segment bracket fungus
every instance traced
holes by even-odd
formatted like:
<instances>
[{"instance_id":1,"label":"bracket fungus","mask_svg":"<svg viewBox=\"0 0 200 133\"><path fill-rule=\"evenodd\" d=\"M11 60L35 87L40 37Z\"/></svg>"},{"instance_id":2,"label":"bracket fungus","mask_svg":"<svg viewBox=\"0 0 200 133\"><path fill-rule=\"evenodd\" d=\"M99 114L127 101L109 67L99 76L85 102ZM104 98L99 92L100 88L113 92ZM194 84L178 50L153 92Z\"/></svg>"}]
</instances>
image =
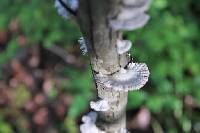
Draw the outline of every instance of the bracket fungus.
<instances>
[{"instance_id":1,"label":"bracket fungus","mask_svg":"<svg viewBox=\"0 0 200 133\"><path fill-rule=\"evenodd\" d=\"M132 3L128 2L127 1L127 0L122 1L126 4L124 6L122 6L122 7L118 15L117 14L117 19L122 20L129 19L134 17L140 14L140 13L144 13L149 8L151 1L149 0L139 0L135 1L133 0L133 2ZM125 3L129 3L127 4Z\"/></svg>"},{"instance_id":2,"label":"bracket fungus","mask_svg":"<svg viewBox=\"0 0 200 133\"><path fill-rule=\"evenodd\" d=\"M128 51L131 47L132 46L132 42L128 40L123 40L117 39L117 50L118 54L122 54L128 52Z\"/></svg>"},{"instance_id":3,"label":"bracket fungus","mask_svg":"<svg viewBox=\"0 0 200 133\"><path fill-rule=\"evenodd\" d=\"M132 18L123 20L117 19L110 20L110 26L115 30L134 30L142 27L147 23L149 19L149 15L148 15L144 13L140 13L140 14L135 16Z\"/></svg>"},{"instance_id":4,"label":"bracket fungus","mask_svg":"<svg viewBox=\"0 0 200 133\"><path fill-rule=\"evenodd\" d=\"M97 82L98 83L108 88L112 88L117 91L126 91L137 90L144 86L148 80L149 74L150 74L147 65L144 63L134 63L132 62L128 64L126 69L123 68L122 67L120 71L115 73L111 75L107 75L97 74L96 73L95 78Z\"/></svg>"},{"instance_id":5,"label":"bracket fungus","mask_svg":"<svg viewBox=\"0 0 200 133\"><path fill-rule=\"evenodd\" d=\"M110 20L110 26L115 30L134 30L143 27L148 21L150 17L148 16L150 15L145 14L145 12L149 7L151 0L123 0L123 4L119 12L115 17Z\"/></svg>"},{"instance_id":6,"label":"bracket fungus","mask_svg":"<svg viewBox=\"0 0 200 133\"><path fill-rule=\"evenodd\" d=\"M134 7L138 8L139 7L146 7L146 11L149 7L151 2L151 0L123 0L123 4L126 6Z\"/></svg>"},{"instance_id":7,"label":"bracket fungus","mask_svg":"<svg viewBox=\"0 0 200 133\"><path fill-rule=\"evenodd\" d=\"M80 47L80 49L83 55L84 55L88 52L86 44L86 39L85 41L84 37L80 37L80 39L78 40Z\"/></svg>"},{"instance_id":8,"label":"bracket fungus","mask_svg":"<svg viewBox=\"0 0 200 133\"><path fill-rule=\"evenodd\" d=\"M93 101L90 102L90 107L96 111L105 111L109 110L110 106L109 107L108 101L104 100L99 100L95 102Z\"/></svg>"},{"instance_id":9,"label":"bracket fungus","mask_svg":"<svg viewBox=\"0 0 200 133\"><path fill-rule=\"evenodd\" d=\"M130 133L127 129L123 128L121 129L120 129L119 133Z\"/></svg>"},{"instance_id":10,"label":"bracket fungus","mask_svg":"<svg viewBox=\"0 0 200 133\"><path fill-rule=\"evenodd\" d=\"M80 125L80 132L83 133L106 133L103 131L99 130L95 124L95 123L97 119L97 113L95 112L89 112L88 114L82 117L82 122L84 123Z\"/></svg>"}]
</instances>

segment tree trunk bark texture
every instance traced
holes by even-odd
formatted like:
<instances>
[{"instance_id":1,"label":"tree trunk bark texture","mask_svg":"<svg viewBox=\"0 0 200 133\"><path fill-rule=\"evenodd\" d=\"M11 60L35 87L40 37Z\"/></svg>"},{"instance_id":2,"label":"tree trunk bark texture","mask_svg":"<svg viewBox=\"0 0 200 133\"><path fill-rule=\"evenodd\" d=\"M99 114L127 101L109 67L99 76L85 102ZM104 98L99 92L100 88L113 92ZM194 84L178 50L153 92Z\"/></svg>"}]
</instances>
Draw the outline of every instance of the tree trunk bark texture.
<instances>
[{"instance_id":1,"label":"tree trunk bark texture","mask_svg":"<svg viewBox=\"0 0 200 133\"><path fill-rule=\"evenodd\" d=\"M125 67L128 62L128 57L126 53L121 55L117 53L117 48L116 44L117 38L121 38L122 34L118 31L112 30L109 25L109 19L115 16L118 12L120 5L121 0L80 0L79 3L81 5L78 11L78 22L80 26L82 32L86 40L90 58L92 70L94 75L99 73L103 74L108 75L112 74L120 70L120 67ZM98 93L98 97L107 101L110 107L109 111L98 111L98 119L96 124L98 128L99 128L107 133L119 132L123 129L126 129L126 118L125 113L127 102L127 96L128 92L122 91L115 91L115 90L101 85L96 82L96 86Z\"/></svg>"}]
</instances>

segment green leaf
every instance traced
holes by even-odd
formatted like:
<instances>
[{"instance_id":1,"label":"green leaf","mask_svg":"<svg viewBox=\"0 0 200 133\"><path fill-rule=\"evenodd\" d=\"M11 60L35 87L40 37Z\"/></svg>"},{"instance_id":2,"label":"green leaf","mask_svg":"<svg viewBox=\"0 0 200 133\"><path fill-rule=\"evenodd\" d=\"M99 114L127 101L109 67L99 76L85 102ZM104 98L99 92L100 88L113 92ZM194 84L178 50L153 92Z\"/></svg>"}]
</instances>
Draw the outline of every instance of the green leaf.
<instances>
[{"instance_id":1,"label":"green leaf","mask_svg":"<svg viewBox=\"0 0 200 133\"><path fill-rule=\"evenodd\" d=\"M146 100L146 105L152 112L157 113L161 112L163 105L164 101L164 97L159 95L152 95L154 96L149 96L147 102Z\"/></svg>"},{"instance_id":2,"label":"green leaf","mask_svg":"<svg viewBox=\"0 0 200 133\"><path fill-rule=\"evenodd\" d=\"M14 133L12 130L11 126L6 122L2 120L0 120L0 133Z\"/></svg>"},{"instance_id":3,"label":"green leaf","mask_svg":"<svg viewBox=\"0 0 200 133\"><path fill-rule=\"evenodd\" d=\"M129 92L128 95L128 109L135 108L137 108L143 104L146 99L149 99L147 97L147 93L143 91L131 91L133 92Z\"/></svg>"},{"instance_id":4,"label":"green leaf","mask_svg":"<svg viewBox=\"0 0 200 133\"><path fill-rule=\"evenodd\" d=\"M68 113L68 117L70 117L70 118L74 119L79 116L82 112L86 111L89 105L89 101L91 98L91 94L89 93L85 94L80 94L74 97L74 98L69 108Z\"/></svg>"},{"instance_id":5,"label":"green leaf","mask_svg":"<svg viewBox=\"0 0 200 133\"><path fill-rule=\"evenodd\" d=\"M70 117L66 117L64 121L64 128L63 126L64 130L65 130L70 133L78 133L79 130L76 123L76 120Z\"/></svg>"},{"instance_id":6,"label":"green leaf","mask_svg":"<svg viewBox=\"0 0 200 133\"><path fill-rule=\"evenodd\" d=\"M30 93L27 89L26 86L22 85L20 85L16 87L15 95L14 99L13 103L14 102L13 104L18 107L20 107L24 105L28 100L30 97Z\"/></svg>"}]
</instances>

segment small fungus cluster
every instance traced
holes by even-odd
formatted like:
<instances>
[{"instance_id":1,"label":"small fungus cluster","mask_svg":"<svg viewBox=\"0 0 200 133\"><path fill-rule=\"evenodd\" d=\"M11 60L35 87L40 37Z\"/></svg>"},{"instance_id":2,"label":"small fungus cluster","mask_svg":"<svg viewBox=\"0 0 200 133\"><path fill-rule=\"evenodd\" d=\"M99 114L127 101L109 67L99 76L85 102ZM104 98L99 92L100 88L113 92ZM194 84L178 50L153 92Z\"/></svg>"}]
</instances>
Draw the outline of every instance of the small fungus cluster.
<instances>
[{"instance_id":1,"label":"small fungus cluster","mask_svg":"<svg viewBox=\"0 0 200 133\"><path fill-rule=\"evenodd\" d=\"M143 27L148 21L150 17L144 12L148 9L150 4L150 0L122 0L123 4L122 4L120 12L113 18L110 21L110 26L115 30L134 30Z\"/></svg>"},{"instance_id":2,"label":"small fungus cluster","mask_svg":"<svg viewBox=\"0 0 200 133\"><path fill-rule=\"evenodd\" d=\"M85 37L80 37L80 39L78 40L80 47L80 49L83 55L87 54L88 52L86 42L87 41L83 38Z\"/></svg>"},{"instance_id":3,"label":"small fungus cluster","mask_svg":"<svg viewBox=\"0 0 200 133\"><path fill-rule=\"evenodd\" d=\"M117 39L117 50L118 54L122 54L128 52L130 49L132 45L132 42L128 40L125 40Z\"/></svg>"},{"instance_id":4,"label":"small fungus cluster","mask_svg":"<svg viewBox=\"0 0 200 133\"><path fill-rule=\"evenodd\" d=\"M96 127L95 123L97 119L97 113L95 112L89 112L88 114L82 117L82 122L84 123L80 125L80 129L81 133L106 133L106 132L99 130L97 126Z\"/></svg>"},{"instance_id":5,"label":"small fungus cluster","mask_svg":"<svg viewBox=\"0 0 200 133\"><path fill-rule=\"evenodd\" d=\"M104 100L99 100L95 102L93 101L91 101L90 104L91 109L94 109L96 111L105 111L109 110L110 106L109 107L108 101Z\"/></svg>"},{"instance_id":6,"label":"small fungus cluster","mask_svg":"<svg viewBox=\"0 0 200 133\"><path fill-rule=\"evenodd\" d=\"M126 91L137 90L144 86L148 80L148 78L150 73L146 64L144 63L139 63L129 62L126 67L122 68L117 72L113 74L109 75L104 75L100 73L95 74L95 76L96 82L103 86L107 88L111 88L117 91ZM113 17L109 20L110 27L114 30L134 30L142 27L147 23L149 19L149 15L145 13L149 7L151 0L122 0L122 4L121 5L118 13ZM117 39L116 43L117 53L120 55L128 52L132 45L131 41L127 40Z\"/></svg>"}]
</instances>

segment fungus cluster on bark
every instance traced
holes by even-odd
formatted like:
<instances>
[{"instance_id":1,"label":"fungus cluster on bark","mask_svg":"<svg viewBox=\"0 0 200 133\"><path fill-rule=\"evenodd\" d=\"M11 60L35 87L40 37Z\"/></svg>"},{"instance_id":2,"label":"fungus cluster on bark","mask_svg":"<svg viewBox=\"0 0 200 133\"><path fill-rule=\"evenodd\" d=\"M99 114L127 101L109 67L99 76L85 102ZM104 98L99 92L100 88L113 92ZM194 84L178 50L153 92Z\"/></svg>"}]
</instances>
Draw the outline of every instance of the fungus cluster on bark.
<instances>
[{"instance_id":1,"label":"fungus cluster on bark","mask_svg":"<svg viewBox=\"0 0 200 133\"><path fill-rule=\"evenodd\" d=\"M106 132L99 129L95 124L97 120L97 113L92 111L90 112L86 115L83 116L82 119L83 124L80 125L80 129L81 133L106 133ZM125 129L123 128L118 132L123 133L127 133L129 132Z\"/></svg>"},{"instance_id":2,"label":"fungus cluster on bark","mask_svg":"<svg viewBox=\"0 0 200 133\"><path fill-rule=\"evenodd\" d=\"M114 93L111 91L122 92L126 92L125 94L127 98L127 91L137 90L144 86L147 82L150 73L146 64L144 63L135 63L129 60L129 63L124 65L125 66L120 66L119 70L113 73L101 73L101 71L94 71L94 78L97 85L103 88L106 88L109 92ZM151 0L117 0L121 2L118 7L118 11L103 17L107 19L109 28L112 31L119 32L122 30L135 30L144 26L148 21L150 17L145 13L149 7ZM99 96L101 99L95 102L93 101L90 102L90 106L95 112L91 112L87 115L82 117L82 123L80 127L81 133L106 133L99 129L95 124L97 118L97 114L96 112L105 112L105 117L110 110L115 110L112 105L118 100L110 100ZM78 6L84 6L80 4L81 0L55 0L55 7L60 15L67 19L69 18L71 14L76 16ZM124 40L120 38L115 39L116 52L120 58L128 52L132 46L132 42L128 40ZM87 47L88 41L86 44L86 37L81 37L78 41L80 45L81 52L84 56L88 51ZM89 4L86 7L90 9L86 10L90 13L89 17L89 22L93 25L92 19L93 19L90 15L92 15L91 9L90 5L92 0L89 0ZM98 61L100 65L104 63L100 58L91 58L94 62ZM116 132L119 133L127 133L127 129L122 128ZM91 31L91 35L100 34L95 31ZM123 112L124 108L123 107L118 110ZM81 21L86 25L87 25L87 21ZM89 31L94 29L88 27ZM122 106L126 105L126 100L123 104ZM95 40L90 39L91 43ZM105 90L101 89L103 94ZM97 8L97 14L99 13ZM112 32L108 33L112 35ZM94 50L99 50L98 48ZM112 62L112 60L109 61Z\"/></svg>"},{"instance_id":3,"label":"fungus cluster on bark","mask_svg":"<svg viewBox=\"0 0 200 133\"><path fill-rule=\"evenodd\" d=\"M95 102L93 101L91 101L90 104L91 109L95 110L96 111L105 111L109 110L110 106L109 107L108 101L104 100L99 100Z\"/></svg>"},{"instance_id":4,"label":"fungus cluster on bark","mask_svg":"<svg viewBox=\"0 0 200 133\"><path fill-rule=\"evenodd\" d=\"M130 49L132 45L132 42L128 40L125 40L117 39L117 45L116 43L117 47L117 50L118 54L122 54L128 52Z\"/></svg>"},{"instance_id":5,"label":"fungus cluster on bark","mask_svg":"<svg viewBox=\"0 0 200 133\"><path fill-rule=\"evenodd\" d=\"M148 80L149 74L150 74L148 68L145 63L129 63L127 66L127 68L122 68L118 71L120 72L115 73L112 75L107 75L97 74L96 73L95 78L97 82L98 83L108 88L111 88L117 91L126 91L137 90L144 86Z\"/></svg>"},{"instance_id":6,"label":"fungus cluster on bark","mask_svg":"<svg viewBox=\"0 0 200 133\"><path fill-rule=\"evenodd\" d=\"M107 88L111 88L117 91L124 91L137 90L144 86L148 80L149 75L150 73L146 64L144 63L134 63L132 62L128 64L126 68L121 67L119 71L111 75L104 75L100 73L96 74L95 77L96 81L100 84L107 87ZM122 0L122 5L121 3L120 11L112 17L109 21L109 23L112 29L117 30L134 30L142 27L148 22L149 18L149 16L144 12L149 8L150 2L150 0ZM130 49L132 45L131 41L127 40L117 39L116 46L117 44L117 50L118 54L120 54L127 53L129 49Z\"/></svg>"},{"instance_id":7,"label":"fungus cluster on bark","mask_svg":"<svg viewBox=\"0 0 200 133\"><path fill-rule=\"evenodd\" d=\"M80 125L80 129L81 133L106 133L106 132L99 130L97 126L96 127L95 123L97 119L97 113L95 112L89 112L88 114L83 116L82 119L83 124Z\"/></svg>"},{"instance_id":8,"label":"fungus cluster on bark","mask_svg":"<svg viewBox=\"0 0 200 133\"><path fill-rule=\"evenodd\" d=\"M87 54L88 52L86 42L87 41L83 38L85 37L80 37L80 39L78 40L80 47L80 49L83 55Z\"/></svg>"},{"instance_id":9,"label":"fungus cluster on bark","mask_svg":"<svg viewBox=\"0 0 200 133\"><path fill-rule=\"evenodd\" d=\"M115 30L134 30L142 27L147 23L149 19L149 15L148 15L144 12L149 8L150 2L150 0L123 0L122 3L120 12L115 15L110 21L110 26Z\"/></svg>"}]
</instances>

